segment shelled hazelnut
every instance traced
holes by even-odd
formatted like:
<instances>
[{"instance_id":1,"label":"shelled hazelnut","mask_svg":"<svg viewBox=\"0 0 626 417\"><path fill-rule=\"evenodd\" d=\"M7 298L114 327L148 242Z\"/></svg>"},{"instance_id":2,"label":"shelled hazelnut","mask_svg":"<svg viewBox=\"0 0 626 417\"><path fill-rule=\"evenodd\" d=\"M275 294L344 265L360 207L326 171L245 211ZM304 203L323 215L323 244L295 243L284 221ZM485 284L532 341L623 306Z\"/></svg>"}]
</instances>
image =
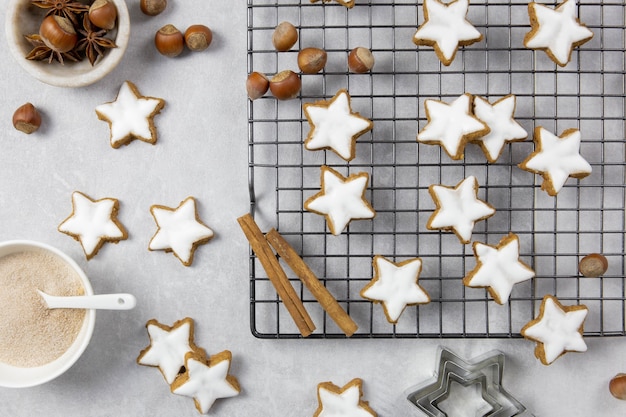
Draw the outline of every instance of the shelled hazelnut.
<instances>
[{"instance_id":1,"label":"shelled hazelnut","mask_svg":"<svg viewBox=\"0 0 626 417\"><path fill-rule=\"evenodd\" d=\"M117 16L117 10L114 4L108 0L95 0L90 7L88 13L89 20L96 26L103 29L110 30L115 27Z\"/></svg>"},{"instance_id":2,"label":"shelled hazelnut","mask_svg":"<svg viewBox=\"0 0 626 417\"><path fill-rule=\"evenodd\" d=\"M169 57L177 57L184 49L184 36L173 24L167 24L157 31L155 35L154 42L157 49L162 55Z\"/></svg>"},{"instance_id":3,"label":"shelled hazelnut","mask_svg":"<svg viewBox=\"0 0 626 417\"><path fill-rule=\"evenodd\" d=\"M248 96L252 101L261 97L267 92L269 88L270 82L266 76L258 72L252 72L248 77L246 83L246 88Z\"/></svg>"},{"instance_id":4,"label":"shelled hazelnut","mask_svg":"<svg viewBox=\"0 0 626 417\"><path fill-rule=\"evenodd\" d=\"M202 51L208 48L212 41L212 31L208 27L204 25L197 24L191 26L185 31L184 38L185 43L191 51Z\"/></svg>"},{"instance_id":5,"label":"shelled hazelnut","mask_svg":"<svg viewBox=\"0 0 626 417\"><path fill-rule=\"evenodd\" d=\"M588 277L598 277L604 274L608 269L608 260L603 255L596 253L592 253L582 258L579 263L579 271L583 276Z\"/></svg>"},{"instance_id":6,"label":"shelled hazelnut","mask_svg":"<svg viewBox=\"0 0 626 417\"><path fill-rule=\"evenodd\" d=\"M327 60L327 54L324 50L317 48L312 47L308 47L299 51L297 59L298 66L303 73L310 74L314 74L318 72L324 68L326 64Z\"/></svg>"},{"instance_id":7,"label":"shelled hazelnut","mask_svg":"<svg viewBox=\"0 0 626 417\"><path fill-rule=\"evenodd\" d=\"M375 61L373 56L371 52L368 48L362 47L356 47L349 53L348 60L348 66L351 71L355 73L364 73L371 70L373 68Z\"/></svg>"},{"instance_id":8,"label":"shelled hazelnut","mask_svg":"<svg viewBox=\"0 0 626 417\"><path fill-rule=\"evenodd\" d=\"M610 380L609 387L610 393L616 398L622 400L626 400L626 373L619 373Z\"/></svg>"},{"instance_id":9,"label":"shelled hazelnut","mask_svg":"<svg viewBox=\"0 0 626 417\"><path fill-rule=\"evenodd\" d=\"M280 100L287 100L295 98L298 94L301 88L301 79L297 74L290 70L284 70L273 76L270 81L269 87L274 97Z\"/></svg>"},{"instance_id":10,"label":"shelled hazelnut","mask_svg":"<svg viewBox=\"0 0 626 417\"><path fill-rule=\"evenodd\" d=\"M298 32L294 25L286 21L284 21L277 25L273 33L272 38L272 42L277 51L287 51L294 46L298 39Z\"/></svg>"},{"instance_id":11,"label":"shelled hazelnut","mask_svg":"<svg viewBox=\"0 0 626 417\"><path fill-rule=\"evenodd\" d=\"M41 116L37 109L36 109L34 105L28 102L21 106L14 112L12 120L13 125L16 129L25 133L30 134L36 131L40 128L41 122Z\"/></svg>"},{"instance_id":12,"label":"shelled hazelnut","mask_svg":"<svg viewBox=\"0 0 626 417\"><path fill-rule=\"evenodd\" d=\"M161 13L166 9L167 5L167 0L140 0L140 8L143 13L150 16L155 16Z\"/></svg>"},{"instance_id":13,"label":"shelled hazelnut","mask_svg":"<svg viewBox=\"0 0 626 417\"><path fill-rule=\"evenodd\" d=\"M50 15L45 18L40 25L39 34L43 42L52 50L62 53L68 52L73 49L77 42L78 38L77 34L70 20L62 16Z\"/></svg>"}]
</instances>

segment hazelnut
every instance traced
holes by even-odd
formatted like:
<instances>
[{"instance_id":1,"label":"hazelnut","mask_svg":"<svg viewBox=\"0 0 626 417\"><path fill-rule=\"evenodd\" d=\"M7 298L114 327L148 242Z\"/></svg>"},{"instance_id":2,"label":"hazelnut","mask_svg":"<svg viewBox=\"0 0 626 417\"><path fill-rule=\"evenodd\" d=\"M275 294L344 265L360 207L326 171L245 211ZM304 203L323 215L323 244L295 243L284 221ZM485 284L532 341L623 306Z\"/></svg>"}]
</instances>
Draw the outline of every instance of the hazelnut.
<instances>
[{"instance_id":1,"label":"hazelnut","mask_svg":"<svg viewBox=\"0 0 626 417\"><path fill-rule=\"evenodd\" d=\"M608 267L608 260L603 255L596 253L592 253L582 258L579 263L579 271L583 276L588 277L598 277L602 275L607 271Z\"/></svg>"},{"instance_id":2,"label":"hazelnut","mask_svg":"<svg viewBox=\"0 0 626 417\"><path fill-rule=\"evenodd\" d=\"M38 130L41 124L41 117L39 113L35 107L30 103L26 103L18 108L13 115L13 120L12 118L13 125L16 129L25 133L30 134Z\"/></svg>"},{"instance_id":3,"label":"hazelnut","mask_svg":"<svg viewBox=\"0 0 626 417\"><path fill-rule=\"evenodd\" d=\"M167 6L167 0L140 0L140 8L143 13L150 16L155 16L159 14L164 11Z\"/></svg>"},{"instance_id":4,"label":"hazelnut","mask_svg":"<svg viewBox=\"0 0 626 417\"><path fill-rule=\"evenodd\" d=\"M191 25L185 32L184 37L185 43L190 50L195 51L202 51L208 48L211 43L212 39L212 32L207 26L201 25Z\"/></svg>"},{"instance_id":5,"label":"hazelnut","mask_svg":"<svg viewBox=\"0 0 626 417\"><path fill-rule=\"evenodd\" d=\"M295 98L298 94L301 88L301 81L299 76L291 70L284 70L275 75L270 81L269 89L277 100L286 100Z\"/></svg>"},{"instance_id":6,"label":"hazelnut","mask_svg":"<svg viewBox=\"0 0 626 417\"><path fill-rule=\"evenodd\" d=\"M355 73L364 73L372 69L374 65L375 61L373 56L370 50L364 47L356 47L349 53L348 60L348 66L351 71Z\"/></svg>"},{"instance_id":7,"label":"hazelnut","mask_svg":"<svg viewBox=\"0 0 626 417\"><path fill-rule=\"evenodd\" d=\"M248 77L246 82L246 86L248 97L252 100L254 100L261 97L268 91L270 83L266 76L258 72L252 72Z\"/></svg>"},{"instance_id":8,"label":"hazelnut","mask_svg":"<svg viewBox=\"0 0 626 417\"><path fill-rule=\"evenodd\" d=\"M39 33L44 43L51 49L58 52L63 53L67 52L73 49L77 42L77 34L70 20L61 16L51 15L44 18L40 26Z\"/></svg>"},{"instance_id":9,"label":"hazelnut","mask_svg":"<svg viewBox=\"0 0 626 417\"><path fill-rule=\"evenodd\" d=\"M616 398L622 400L626 400L626 373L619 373L610 380L609 387L610 393Z\"/></svg>"},{"instance_id":10,"label":"hazelnut","mask_svg":"<svg viewBox=\"0 0 626 417\"><path fill-rule=\"evenodd\" d=\"M298 32L294 25L289 22L284 21L279 24L274 30L272 38L272 42L275 48L279 51L285 51L289 50L293 46L294 46L298 39Z\"/></svg>"},{"instance_id":11,"label":"hazelnut","mask_svg":"<svg viewBox=\"0 0 626 417\"><path fill-rule=\"evenodd\" d=\"M95 0L89 8L88 17L92 24L103 29L110 30L115 27L117 16L117 10L114 4L109 0Z\"/></svg>"},{"instance_id":12,"label":"hazelnut","mask_svg":"<svg viewBox=\"0 0 626 417\"><path fill-rule=\"evenodd\" d=\"M298 54L297 60L298 66L303 73L314 74L318 72L323 69L326 64L327 60L327 54L324 50L317 48L312 47L308 47L301 50Z\"/></svg>"},{"instance_id":13,"label":"hazelnut","mask_svg":"<svg viewBox=\"0 0 626 417\"><path fill-rule=\"evenodd\" d=\"M161 54L170 57L175 57L182 53L184 46L184 39L183 35L175 26L168 24L157 31L154 41L157 49Z\"/></svg>"}]
</instances>

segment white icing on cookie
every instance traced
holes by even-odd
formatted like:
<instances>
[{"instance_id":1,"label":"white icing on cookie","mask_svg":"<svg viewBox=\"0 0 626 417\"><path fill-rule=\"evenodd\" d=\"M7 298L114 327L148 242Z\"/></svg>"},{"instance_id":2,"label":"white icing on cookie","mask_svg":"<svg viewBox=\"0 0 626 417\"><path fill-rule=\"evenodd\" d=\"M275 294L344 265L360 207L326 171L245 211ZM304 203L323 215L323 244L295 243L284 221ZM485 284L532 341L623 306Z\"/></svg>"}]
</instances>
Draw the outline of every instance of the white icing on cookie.
<instances>
[{"instance_id":1,"label":"white icing on cookie","mask_svg":"<svg viewBox=\"0 0 626 417\"><path fill-rule=\"evenodd\" d=\"M321 166L321 191L305 201L304 205L305 209L325 216L330 230L333 235L339 235L352 219L370 219L375 217L375 211L365 199L365 193L369 177L366 172L350 175L347 179L330 167Z\"/></svg>"},{"instance_id":2,"label":"white icing on cookie","mask_svg":"<svg viewBox=\"0 0 626 417\"><path fill-rule=\"evenodd\" d=\"M456 233L462 243L469 243L475 222L492 216L495 212L494 208L477 197L478 183L474 176L469 176L458 184L455 188L439 185L430 185L429 191L437 207L427 224L427 228L437 229L452 230Z\"/></svg>"},{"instance_id":3,"label":"white icing on cookie","mask_svg":"<svg viewBox=\"0 0 626 417\"><path fill-rule=\"evenodd\" d=\"M193 254L197 245L208 242L214 236L214 232L200 221L197 214L195 200L193 197L188 197L175 209L156 205L151 207L151 212L158 226L158 230L149 243L149 250L159 250L172 251L174 254L184 265L189 266L193 260Z\"/></svg>"},{"instance_id":4,"label":"white icing on cookie","mask_svg":"<svg viewBox=\"0 0 626 417\"><path fill-rule=\"evenodd\" d=\"M534 138L536 149L526 160L519 164L519 168L542 175L544 180L542 188L554 197L562 188L569 177L584 178L592 172L592 167L580 154L581 133L576 129L569 129L563 132L559 137L541 127L536 127Z\"/></svg>"},{"instance_id":5,"label":"white icing on cookie","mask_svg":"<svg viewBox=\"0 0 626 417\"><path fill-rule=\"evenodd\" d=\"M430 302L430 297L418 283L419 276L422 266L421 258L415 258L399 263L392 262L382 256L378 255L374 259L375 276L361 291L361 296L370 300L382 302L385 314L389 323L396 323L404 310L408 305L422 304Z\"/></svg>"},{"instance_id":6,"label":"white icing on cookie","mask_svg":"<svg viewBox=\"0 0 626 417\"><path fill-rule=\"evenodd\" d=\"M193 331L193 321L189 318L177 322L171 327L162 325L155 320L150 320L146 325L148 333L150 337L150 345L140 353L137 362L142 365L158 367L163 375L168 384L171 384L179 373L185 362L185 355L197 348L192 347Z\"/></svg>"},{"instance_id":7,"label":"white icing on cookie","mask_svg":"<svg viewBox=\"0 0 626 417\"><path fill-rule=\"evenodd\" d=\"M350 103L350 96L346 90L340 90L331 100L304 104L303 110L311 129L304 143L307 150L331 149L344 160L349 161L354 158L356 141L359 136L372 129L373 123L369 120L352 111Z\"/></svg>"},{"instance_id":8,"label":"white icing on cookie","mask_svg":"<svg viewBox=\"0 0 626 417\"><path fill-rule=\"evenodd\" d=\"M73 213L58 226L58 230L73 237L79 241L82 246L87 259L91 259L105 242L118 242L127 238L127 233L122 224L117 221L118 199L106 198L98 200L93 200L84 194L75 191L72 196Z\"/></svg>"},{"instance_id":9,"label":"white icing on cookie","mask_svg":"<svg viewBox=\"0 0 626 417\"><path fill-rule=\"evenodd\" d=\"M156 129L153 122L153 117L158 114L165 104L164 100L157 98L141 96L136 87L131 82L127 81L122 84L115 101L97 106L95 109L99 119L109 122L111 132L110 139L111 147L116 148L125 145L136 139L153 144L156 142Z\"/></svg>"},{"instance_id":10,"label":"white icing on cookie","mask_svg":"<svg viewBox=\"0 0 626 417\"><path fill-rule=\"evenodd\" d=\"M593 37L593 32L580 22L577 18L577 5L575 0L566 0L554 9L535 2L529 3L528 8L532 30L525 36L524 44L527 48L544 50L558 65L564 66L570 61L572 49L585 43Z\"/></svg>"},{"instance_id":11,"label":"white icing on cookie","mask_svg":"<svg viewBox=\"0 0 626 417\"><path fill-rule=\"evenodd\" d=\"M428 121L427 125L418 133L416 141L427 144L439 144L451 158L457 160L463 158L465 144L474 137L487 133L489 129L486 125L475 117L471 111L472 103L472 96L468 94L464 94L459 97L449 104L444 102L430 99L425 100L424 104Z\"/></svg>"},{"instance_id":12,"label":"white icing on cookie","mask_svg":"<svg viewBox=\"0 0 626 417\"><path fill-rule=\"evenodd\" d=\"M508 302L513 286L516 284L533 278L535 274L533 270L519 259L519 240L517 235L511 234L501 240L495 247L478 242L474 243L473 248L477 263L476 267L464 278L463 282L466 286L473 287L487 287L490 293L498 304L503 304Z\"/></svg>"},{"instance_id":13,"label":"white icing on cookie","mask_svg":"<svg viewBox=\"0 0 626 417\"><path fill-rule=\"evenodd\" d=\"M505 143L515 141L523 140L527 138L528 134L514 119L516 100L515 95L509 95L491 104L481 97L475 97L474 104L474 115L488 126L490 130L486 135L473 139L472 142L478 143L483 150L489 162L496 162L502 151Z\"/></svg>"},{"instance_id":14,"label":"white icing on cookie","mask_svg":"<svg viewBox=\"0 0 626 417\"><path fill-rule=\"evenodd\" d=\"M481 40L483 35L466 19L469 6L469 0L456 0L446 5L438 0L425 0L423 6L425 21L417 30L413 37L413 42L419 45L424 45L433 46L438 56L444 65L450 65L455 56L459 46L466 46Z\"/></svg>"},{"instance_id":15,"label":"white icing on cookie","mask_svg":"<svg viewBox=\"0 0 626 417\"><path fill-rule=\"evenodd\" d=\"M362 392L361 388L362 382L360 379L355 379L342 388L340 388L331 383L323 383L318 385L318 396L319 406L313 417L372 417L378 415L368 406L367 402L361 401Z\"/></svg>"},{"instance_id":16,"label":"white icing on cookie","mask_svg":"<svg viewBox=\"0 0 626 417\"><path fill-rule=\"evenodd\" d=\"M188 354L185 363L186 372L182 376L180 380L175 382L172 386L172 393L190 397L194 399L198 411L203 414L207 413L217 399L234 397L238 395L240 391L238 383L234 377L228 375L232 358L232 354L227 350L211 357L208 364L196 355Z\"/></svg>"},{"instance_id":17,"label":"white icing on cookie","mask_svg":"<svg viewBox=\"0 0 626 417\"><path fill-rule=\"evenodd\" d=\"M583 339L582 332L583 324L588 312L587 307L582 305L565 307L561 305L555 297L551 296L545 296L542 303L540 316L525 326L521 332L524 336L539 343L538 355L546 365L550 364L564 353L569 351L582 352L586 351L587 347Z\"/></svg>"}]
</instances>

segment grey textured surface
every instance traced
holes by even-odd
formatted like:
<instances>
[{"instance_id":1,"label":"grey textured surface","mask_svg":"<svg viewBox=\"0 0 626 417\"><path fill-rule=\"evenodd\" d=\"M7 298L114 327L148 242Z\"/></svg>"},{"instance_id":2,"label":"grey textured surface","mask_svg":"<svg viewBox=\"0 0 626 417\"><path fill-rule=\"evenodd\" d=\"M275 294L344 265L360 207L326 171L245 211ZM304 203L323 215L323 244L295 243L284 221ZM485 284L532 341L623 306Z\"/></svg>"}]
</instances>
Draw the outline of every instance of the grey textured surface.
<instances>
[{"instance_id":1,"label":"grey textured surface","mask_svg":"<svg viewBox=\"0 0 626 417\"><path fill-rule=\"evenodd\" d=\"M537 416L574 415L621 416L626 410L626 403L612 399L608 391L608 380L615 374L626 370L626 339L588 339L589 351L584 354L568 354L547 368L534 359L532 342L515 340L257 340L249 331L248 246L235 218L248 211L246 99L244 85L246 74L246 2L171 1L167 12L151 19L140 14L137 0L128 1L133 26L129 48L120 66L102 81L90 87L73 90L47 86L27 76L4 48L0 48L0 87L5 94L0 103L0 201L0 239L35 239L54 245L75 258L91 278L95 292L131 292L138 297L138 308L129 312L99 312L93 339L81 360L63 376L43 386L22 390L0 389L0 415L17 417L44 414L51 416L197 416L192 399L173 395L157 370L135 365L135 358L149 341L143 324L152 317L169 324L188 315L196 320L196 342L212 354L228 348L233 352L232 372L242 384L241 396L217 402L209 414L217 416L311 416L317 407L316 384L327 380L341 386L357 376L364 380L364 398L380 416L419 415L405 399L405 390L433 376L438 345L444 345L464 357L472 358L493 349L499 349L507 356L503 380L509 392ZM165 98L168 104L156 120L160 138L155 146L137 142L117 150L109 147L107 124L96 119L94 107L114 98L123 80L132 80L143 94ZM111 197L120 199L120 219L129 231L129 239L116 245L107 244L95 258L86 262L79 244L55 229L71 210L71 194L76 189L96 198ZM191 194L197 198L201 219L217 232L214 240L198 249L193 266L186 268L171 254L147 251L148 241L156 229L148 208L154 204L174 206ZM167 22L182 27L204 22L214 30L214 44L204 53L169 59L159 56L152 46L153 33ZM42 110L45 124L39 132L28 137L13 129L10 119L15 108L29 100Z\"/></svg>"}]
</instances>

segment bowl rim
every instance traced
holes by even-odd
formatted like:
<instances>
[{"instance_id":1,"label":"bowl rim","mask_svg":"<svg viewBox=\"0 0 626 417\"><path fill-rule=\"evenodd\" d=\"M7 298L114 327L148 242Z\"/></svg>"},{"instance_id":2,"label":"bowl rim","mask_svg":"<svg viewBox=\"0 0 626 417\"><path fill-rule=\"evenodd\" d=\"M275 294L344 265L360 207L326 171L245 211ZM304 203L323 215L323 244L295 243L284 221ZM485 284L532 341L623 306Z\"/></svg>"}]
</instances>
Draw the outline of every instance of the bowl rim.
<instances>
[{"instance_id":1,"label":"bowl rim","mask_svg":"<svg viewBox=\"0 0 626 417\"><path fill-rule=\"evenodd\" d=\"M5 23L5 34L10 52L21 68L38 80L47 84L60 87L81 87L93 84L101 79L113 70L119 63L123 57L128 45L130 37L130 18L128 8L125 0L111 0L116 6L118 13L118 23L116 28L117 32L115 40L117 47L109 50L106 55L92 67L87 67L87 71L78 74L74 71L69 71L65 74L54 73L46 70L47 63L25 59L24 51L22 47L24 34L15 28L14 21L20 20L18 16L22 8L27 7L31 0L9 0L6 10Z\"/></svg>"},{"instance_id":2,"label":"bowl rim","mask_svg":"<svg viewBox=\"0 0 626 417\"><path fill-rule=\"evenodd\" d=\"M95 310L87 308L82 326L75 340L67 351L58 358L51 362L38 367L26 368L18 367L0 362L0 386L10 388L25 388L43 384L58 377L68 370L82 355L89 344L94 331L96 315ZM0 257L24 250L43 250L51 253L67 263L78 275L84 288L85 295L93 295L93 289L87 276L79 265L65 253L55 247L38 241L19 240L0 241L0 252L9 251L5 253L0 253ZM19 379L11 378L17 374L22 376Z\"/></svg>"}]
</instances>

